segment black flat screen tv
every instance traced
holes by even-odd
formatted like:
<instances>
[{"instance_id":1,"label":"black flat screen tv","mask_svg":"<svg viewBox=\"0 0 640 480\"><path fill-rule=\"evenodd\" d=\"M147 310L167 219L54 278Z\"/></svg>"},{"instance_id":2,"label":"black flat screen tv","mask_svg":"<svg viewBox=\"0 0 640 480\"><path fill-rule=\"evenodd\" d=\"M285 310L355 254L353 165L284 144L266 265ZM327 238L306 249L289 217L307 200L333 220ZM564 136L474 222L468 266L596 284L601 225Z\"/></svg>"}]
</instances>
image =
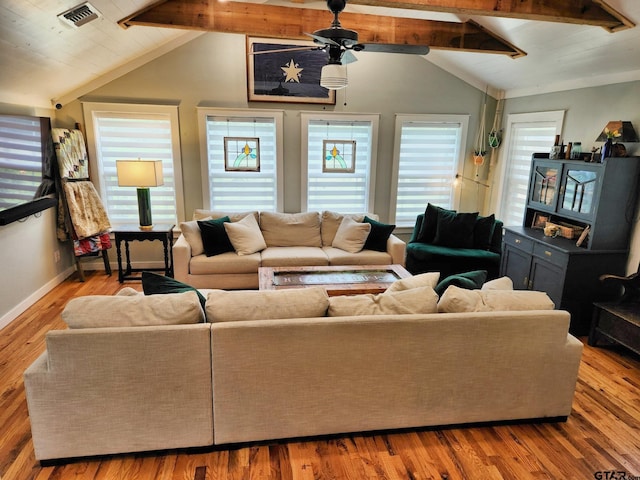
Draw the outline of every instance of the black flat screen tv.
<instances>
[{"instance_id":1,"label":"black flat screen tv","mask_svg":"<svg viewBox=\"0 0 640 480\"><path fill-rule=\"evenodd\" d=\"M11 115L0 115L0 225L5 225L37 213L56 205L54 176L53 172L55 152L51 135L51 125L50 118L46 117Z\"/></svg>"}]
</instances>

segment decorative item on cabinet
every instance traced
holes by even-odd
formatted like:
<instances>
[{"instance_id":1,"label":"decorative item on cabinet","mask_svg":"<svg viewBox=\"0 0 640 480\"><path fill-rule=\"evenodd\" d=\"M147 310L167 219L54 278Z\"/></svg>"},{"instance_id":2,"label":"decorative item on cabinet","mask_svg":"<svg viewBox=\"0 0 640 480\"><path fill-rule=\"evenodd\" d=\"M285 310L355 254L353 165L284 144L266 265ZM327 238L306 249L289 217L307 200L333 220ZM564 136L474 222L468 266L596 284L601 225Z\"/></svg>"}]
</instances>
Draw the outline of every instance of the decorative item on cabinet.
<instances>
[{"instance_id":1,"label":"decorative item on cabinet","mask_svg":"<svg viewBox=\"0 0 640 480\"><path fill-rule=\"evenodd\" d=\"M613 138L622 142L640 142L638 136L631 122L629 121L609 121L596 140L598 142L605 142L601 151L601 163L605 158L612 157L626 157L626 150L624 144L619 143L613 144Z\"/></svg>"}]
</instances>

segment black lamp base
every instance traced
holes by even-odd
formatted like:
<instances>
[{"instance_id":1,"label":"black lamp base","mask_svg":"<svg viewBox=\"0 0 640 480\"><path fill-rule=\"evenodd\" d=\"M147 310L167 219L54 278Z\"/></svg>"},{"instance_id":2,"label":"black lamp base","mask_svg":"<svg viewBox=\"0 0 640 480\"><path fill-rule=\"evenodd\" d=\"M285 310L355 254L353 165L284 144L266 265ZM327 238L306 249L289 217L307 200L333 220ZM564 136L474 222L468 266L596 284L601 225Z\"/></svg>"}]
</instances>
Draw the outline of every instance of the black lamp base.
<instances>
[{"instance_id":1,"label":"black lamp base","mask_svg":"<svg viewBox=\"0 0 640 480\"><path fill-rule=\"evenodd\" d=\"M137 190L138 205L139 215L139 222L141 230L149 230L153 228L151 208L150 197L150 189L147 187L138 187Z\"/></svg>"}]
</instances>

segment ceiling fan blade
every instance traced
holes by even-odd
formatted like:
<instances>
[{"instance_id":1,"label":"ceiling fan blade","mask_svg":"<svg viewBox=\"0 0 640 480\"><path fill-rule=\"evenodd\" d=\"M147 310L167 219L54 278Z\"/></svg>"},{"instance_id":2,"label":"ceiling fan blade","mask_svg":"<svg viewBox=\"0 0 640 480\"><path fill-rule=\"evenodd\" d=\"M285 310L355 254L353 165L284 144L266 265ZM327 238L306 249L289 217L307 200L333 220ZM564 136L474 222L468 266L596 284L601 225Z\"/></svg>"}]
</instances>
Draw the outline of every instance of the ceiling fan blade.
<instances>
[{"instance_id":1,"label":"ceiling fan blade","mask_svg":"<svg viewBox=\"0 0 640 480\"><path fill-rule=\"evenodd\" d=\"M315 41L323 44L328 45L340 46L340 44L331 39L323 37L322 37L318 35L307 33L305 31L305 35L312 37Z\"/></svg>"},{"instance_id":2,"label":"ceiling fan blade","mask_svg":"<svg viewBox=\"0 0 640 480\"><path fill-rule=\"evenodd\" d=\"M343 65L355 62L358 60L356 56L349 50L347 50L343 52L343 53L340 60Z\"/></svg>"},{"instance_id":3,"label":"ceiling fan blade","mask_svg":"<svg viewBox=\"0 0 640 480\"><path fill-rule=\"evenodd\" d=\"M267 50L257 51L252 51L248 53L251 55L268 54L294 51L313 50L319 50L323 47L315 46L305 46L303 47L297 47L278 49Z\"/></svg>"},{"instance_id":4,"label":"ceiling fan blade","mask_svg":"<svg viewBox=\"0 0 640 480\"><path fill-rule=\"evenodd\" d=\"M362 50L368 52L396 53L409 54L426 55L429 51L429 47L422 45L413 45L391 44L384 44L369 43L365 44L359 44L362 46Z\"/></svg>"}]
</instances>

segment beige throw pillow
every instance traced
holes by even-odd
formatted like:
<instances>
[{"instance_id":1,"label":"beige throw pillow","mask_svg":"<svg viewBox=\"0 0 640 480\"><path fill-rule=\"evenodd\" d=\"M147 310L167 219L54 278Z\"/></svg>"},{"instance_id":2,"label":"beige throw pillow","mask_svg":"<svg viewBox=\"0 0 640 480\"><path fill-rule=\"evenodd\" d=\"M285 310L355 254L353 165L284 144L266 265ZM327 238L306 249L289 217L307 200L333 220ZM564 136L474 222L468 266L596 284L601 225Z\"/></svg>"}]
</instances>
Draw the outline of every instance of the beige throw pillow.
<instances>
[{"instance_id":1,"label":"beige throw pillow","mask_svg":"<svg viewBox=\"0 0 640 480\"><path fill-rule=\"evenodd\" d=\"M337 231L333 241L332 246L346 251L350 253L359 253L363 248L371 229L371 224L367 223L359 223L349 217L345 217L342 221Z\"/></svg>"},{"instance_id":2,"label":"beige throw pillow","mask_svg":"<svg viewBox=\"0 0 640 480\"><path fill-rule=\"evenodd\" d=\"M509 277L505 276L484 283L481 288L481 290L513 290L513 281Z\"/></svg>"},{"instance_id":3,"label":"beige throw pillow","mask_svg":"<svg viewBox=\"0 0 640 480\"><path fill-rule=\"evenodd\" d=\"M259 217L258 211L235 212L227 213L223 212L200 209L195 209L193 215L193 220L197 220L218 219L223 217L228 216L231 222L236 222L241 220L249 214L254 215L257 221Z\"/></svg>"},{"instance_id":4,"label":"beige throw pillow","mask_svg":"<svg viewBox=\"0 0 640 480\"><path fill-rule=\"evenodd\" d=\"M85 296L75 298L69 301L60 315L69 328L92 328L190 324L202 322L204 318L204 313L197 295L195 291L180 293L156 295L148 295Z\"/></svg>"},{"instance_id":5,"label":"beige throw pillow","mask_svg":"<svg viewBox=\"0 0 640 480\"><path fill-rule=\"evenodd\" d=\"M420 287L428 286L434 289L437 285L440 277L440 272L429 272L421 274L397 280L392 283L385 293L407 290Z\"/></svg>"},{"instance_id":6,"label":"beige throw pillow","mask_svg":"<svg viewBox=\"0 0 640 480\"><path fill-rule=\"evenodd\" d=\"M238 255L250 255L266 248L266 244L261 232L260 228L254 216L250 214L241 220L233 223L227 222L223 224L230 241Z\"/></svg>"},{"instance_id":7,"label":"beige throw pillow","mask_svg":"<svg viewBox=\"0 0 640 480\"><path fill-rule=\"evenodd\" d=\"M556 307L546 293L537 291L517 290L468 290L453 285L448 287L441 297L438 303L438 312L445 313L455 313L489 311L514 311L537 310L551 310Z\"/></svg>"},{"instance_id":8,"label":"beige throw pillow","mask_svg":"<svg viewBox=\"0 0 640 480\"><path fill-rule=\"evenodd\" d=\"M363 222L365 216L369 217L370 219L378 221L379 219L378 215L372 213L350 214L345 214L329 211L323 211L321 218L321 230L322 246L331 246L336 233L342 221L346 217L351 218L357 222Z\"/></svg>"},{"instance_id":9,"label":"beige throw pillow","mask_svg":"<svg viewBox=\"0 0 640 480\"><path fill-rule=\"evenodd\" d=\"M208 294L205 308L208 322L218 322L270 319L306 318L325 317L329 302L329 298L326 291L323 287L310 287L308 288L301 288L277 290L242 290L234 291L214 290Z\"/></svg>"},{"instance_id":10,"label":"beige throw pillow","mask_svg":"<svg viewBox=\"0 0 640 480\"><path fill-rule=\"evenodd\" d=\"M294 213L296 214L284 213L261 212L260 217L260 228L263 234L267 246L274 246L289 247L294 246L321 247L320 222L320 215L316 212Z\"/></svg>"},{"instance_id":11,"label":"beige throw pillow","mask_svg":"<svg viewBox=\"0 0 640 480\"><path fill-rule=\"evenodd\" d=\"M370 294L347 296L335 296L329 298L328 316L378 315L395 314L424 314L437 312L438 297L432 287L419 287L408 290L374 295Z\"/></svg>"},{"instance_id":12,"label":"beige throw pillow","mask_svg":"<svg viewBox=\"0 0 640 480\"><path fill-rule=\"evenodd\" d=\"M196 219L188 222L180 222L180 228L181 232L185 238L191 249L191 255L194 256L200 255L204 253L204 249L201 232ZM210 216L208 217L204 217L200 220L208 220L213 218Z\"/></svg>"}]
</instances>

